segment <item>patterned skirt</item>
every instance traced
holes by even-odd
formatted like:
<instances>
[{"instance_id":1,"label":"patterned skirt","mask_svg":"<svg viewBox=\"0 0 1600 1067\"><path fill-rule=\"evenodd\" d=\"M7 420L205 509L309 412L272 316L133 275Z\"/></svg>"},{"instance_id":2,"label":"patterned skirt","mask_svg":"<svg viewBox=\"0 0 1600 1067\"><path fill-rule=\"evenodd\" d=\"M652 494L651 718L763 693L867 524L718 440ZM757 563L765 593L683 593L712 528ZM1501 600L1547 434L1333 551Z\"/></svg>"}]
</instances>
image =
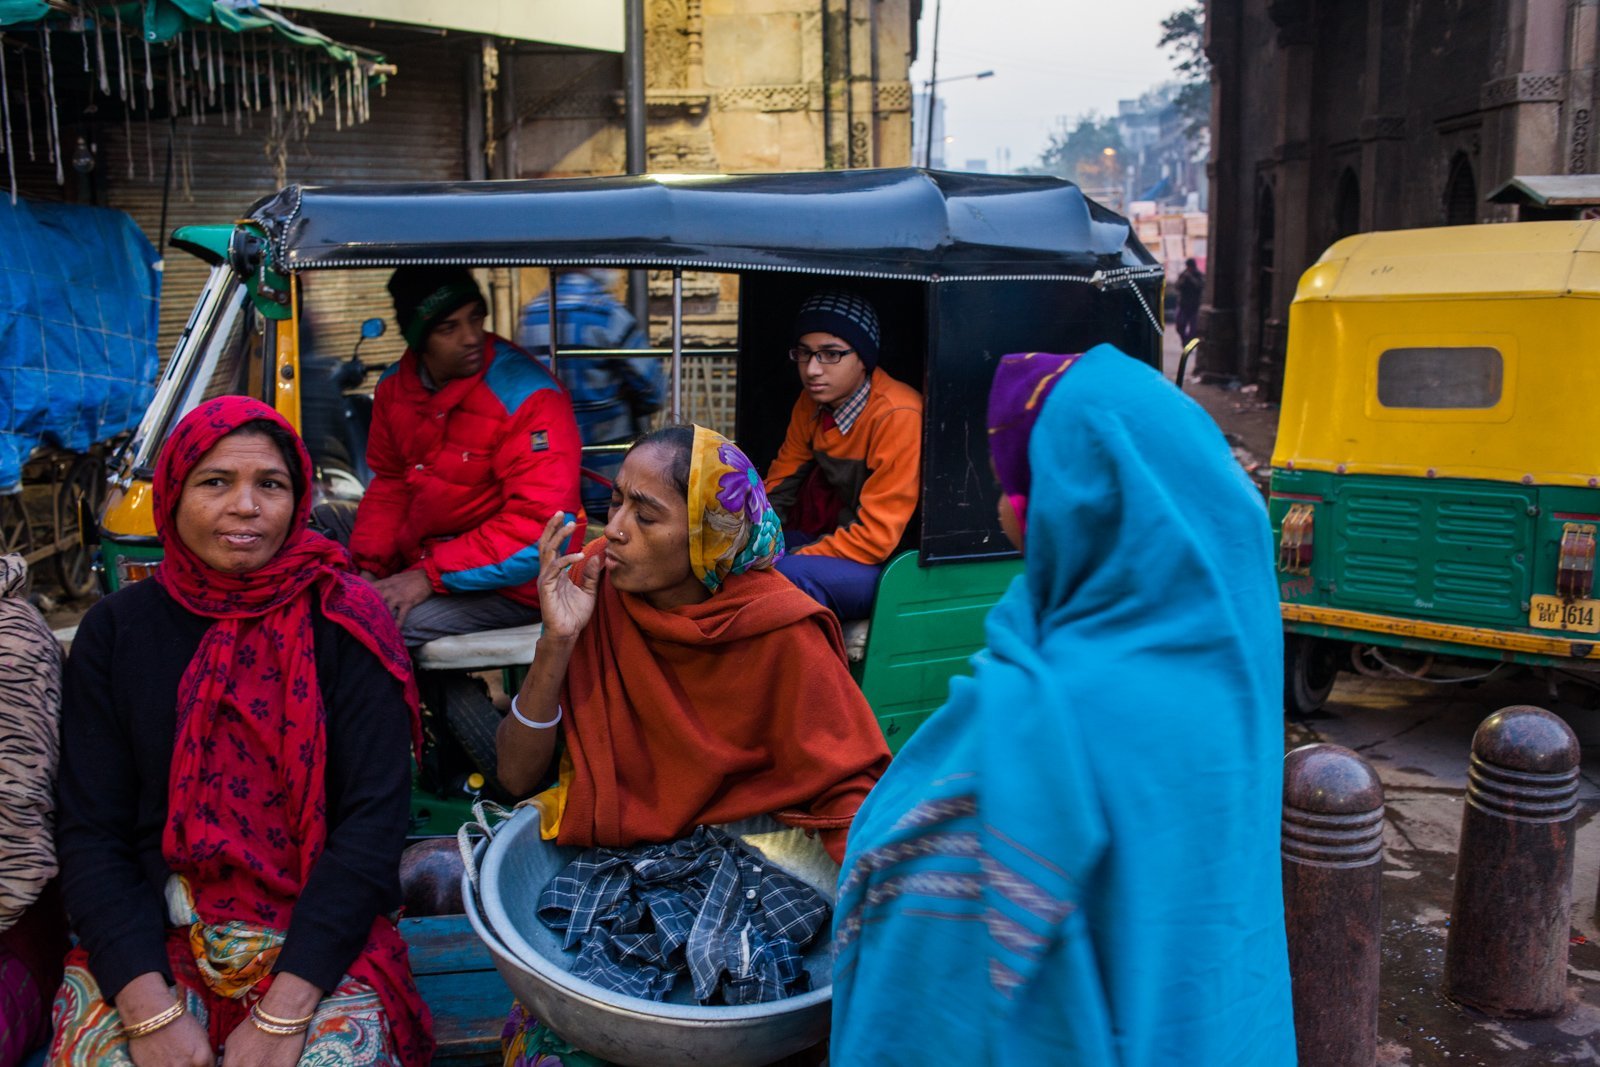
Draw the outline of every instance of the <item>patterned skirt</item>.
<instances>
[{"instance_id":1,"label":"patterned skirt","mask_svg":"<svg viewBox=\"0 0 1600 1067\"><path fill-rule=\"evenodd\" d=\"M239 922L207 926L195 920L186 887L177 878L169 887L169 955L187 1011L206 1028L219 1055L229 1033L244 1021L250 1008L259 997L258 983L270 973L284 939L280 931ZM400 1067L379 996L369 985L348 977L320 1001L308 1030L298 1067ZM49 1063L55 1067L133 1067L122 1035L123 1022L114 1005L104 997L88 968L86 952L76 948L68 955L64 977L52 1008L53 1034Z\"/></svg>"},{"instance_id":2,"label":"patterned skirt","mask_svg":"<svg viewBox=\"0 0 1600 1067\"><path fill-rule=\"evenodd\" d=\"M501 1035L503 1067L607 1067L606 1062L575 1049L530 1015L518 1001L513 1006Z\"/></svg>"}]
</instances>

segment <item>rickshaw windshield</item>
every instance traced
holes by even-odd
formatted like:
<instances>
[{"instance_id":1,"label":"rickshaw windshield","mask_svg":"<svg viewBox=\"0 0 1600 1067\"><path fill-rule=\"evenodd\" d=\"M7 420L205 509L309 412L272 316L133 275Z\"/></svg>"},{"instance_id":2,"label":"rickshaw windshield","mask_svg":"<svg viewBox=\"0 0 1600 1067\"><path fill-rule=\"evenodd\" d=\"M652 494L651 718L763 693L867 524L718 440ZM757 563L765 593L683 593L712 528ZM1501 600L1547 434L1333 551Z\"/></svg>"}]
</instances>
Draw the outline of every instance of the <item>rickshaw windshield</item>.
<instances>
[{"instance_id":1,"label":"rickshaw windshield","mask_svg":"<svg viewBox=\"0 0 1600 1067\"><path fill-rule=\"evenodd\" d=\"M161 391L138 435L134 457L134 475L143 478L150 477L157 453L171 426L205 400L224 395L249 395L272 402L266 390L266 323L249 298L248 288L229 267L215 266L196 310L173 352Z\"/></svg>"}]
</instances>

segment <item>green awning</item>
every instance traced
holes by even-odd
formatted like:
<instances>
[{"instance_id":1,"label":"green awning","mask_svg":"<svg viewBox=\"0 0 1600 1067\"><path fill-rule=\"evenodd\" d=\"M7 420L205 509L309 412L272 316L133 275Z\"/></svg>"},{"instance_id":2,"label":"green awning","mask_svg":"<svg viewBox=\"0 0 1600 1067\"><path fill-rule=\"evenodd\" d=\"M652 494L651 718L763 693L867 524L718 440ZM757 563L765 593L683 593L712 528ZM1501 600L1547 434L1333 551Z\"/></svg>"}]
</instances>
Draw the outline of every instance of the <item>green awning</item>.
<instances>
[{"instance_id":1,"label":"green awning","mask_svg":"<svg viewBox=\"0 0 1600 1067\"><path fill-rule=\"evenodd\" d=\"M144 41L153 44L168 43L186 31L212 29L242 34L266 30L288 43L321 52L336 63L349 64L360 62L384 66L384 58L375 52L336 42L315 30L300 26L272 11L261 8L254 0L144 0L115 4L72 3L67 0L0 0L0 31L42 29L95 32L97 19L101 30L119 27L139 28Z\"/></svg>"},{"instance_id":2,"label":"green awning","mask_svg":"<svg viewBox=\"0 0 1600 1067\"><path fill-rule=\"evenodd\" d=\"M1490 193L1486 200L1493 203L1526 205L1544 208L1573 207L1591 207L1600 205L1600 174L1563 174L1559 175L1518 175L1507 181Z\"/></svg>"},{"instance_id":3,"label":"green awning","mask_svg":"<svg viewBox=\"0 0 1600 1067\"><path fill-rule=\"evenodd\" d=\"M61 107L81 108L107 100L120 101L123 123L161 121L203 115L231 116L237 129L247 114L257 114L295 138L325 115L339 128L363 122L369 117L371 90L396 71L379 52L338 42L262 7L254 0L138 0L134 2L92 3L85 0L0 0L0 161L14 202L17 194L16 143L25 135L31 156L36 141L43 142L45 159L54 164L57 184L64 184L67 164L59 117ZM43 82L44 108L11 109L8 94L26 88L28 68Z\"/></svg>"}]
</instances>

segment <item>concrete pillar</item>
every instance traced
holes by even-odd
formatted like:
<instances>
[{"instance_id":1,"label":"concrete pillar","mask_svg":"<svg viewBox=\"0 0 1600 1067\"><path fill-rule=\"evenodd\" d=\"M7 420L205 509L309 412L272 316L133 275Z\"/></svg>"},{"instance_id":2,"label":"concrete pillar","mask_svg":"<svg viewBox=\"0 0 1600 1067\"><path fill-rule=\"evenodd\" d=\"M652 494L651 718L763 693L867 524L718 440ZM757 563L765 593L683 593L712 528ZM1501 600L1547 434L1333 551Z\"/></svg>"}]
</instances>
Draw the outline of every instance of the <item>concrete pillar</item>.
<instances>
[{"instance_id":1,"label":"concrete pillar","mask_svg":"<svg viewBox=\"0 0 1600 1067\"><path fill-rule=\"evenodd\" d=\"M1242 192L1242 72L1239 60L1243 17L1241 0L1208 0L1205 23L1205 50L1212 67L1210 125L1211 147L1207 168L1209 216L1208 266L1200 316L1201 347L1197 356L1196 371L1204 380L1225 380L1243 374L1243 350L1239 324L1246 276L1249 270L1250 216L1240 206L1246 193Z\"/></svg>"},{"instance_id":2,"label":"concrete pillar","mask_svg":"<svg viewBox=\"0 0 1600 1067\"><path fill-rule=\"evenodd\" d=\"M1304 1067L1372 1067L1376 1056L1379 996L1383 790L1375 770L1355 752L1330 744L1312 744L1295 749L1285 757L1281 848L1285 906L1299 1063Z\"/></svg>"},{"instance_id":3,"label":"concrete pillar","mask_svg":"<svg viewBox=\"0 0 1600 1067\"><path fill-rule=\"evenodd\" d=\"M1568 68L1567 105L1563 111L1563 170L1567 173L1591 173L1600 169L1595 146L1596 132L1596 72L1597 54L1600 50L1600 0L1571 0L1566 64Z\"/></svg>"},{"instance_id":4,"label":"concrete pillar","mask_svg":"<svg viewBox=\"0 0 1600 1067\"><path fill-rule=\"evenodd\" d=\"M1296 7L1292 20L1279 23L1280 62L1279 123L1275 172L1276 227L1271 291L1256 294L1268 304L1257 312L1265 318L1265 325L1252 340L1259 348L1251 355L1264 395L1275 400L1281 393L1287 338L1288 311L1301 274L1322 250L1313 244L1312 226L1321 224L1308 216L1311 197L1312 85L1316 76L1314 38L1309 10Z\"/></svg>"},{"instance_id":5,"label":"concrete pillar","mask_svg":"<svg viewBox=\"0 0 1600 1067\"><path fill-rule=\"evenodd\" d=\"M1396 102L1405 99L1404 86L1410 42L1407 4L1402 0L1369 0L1366 42L1366 66L1361 135L1361 230L1366 231L1402 228L1406 223L1403 212L1407 116L1396 108Z\"/></svg>"},{"instance_id":6,"label":"concrete pillar","mask_svg":"<svg viewBox=\"0 0 1600 1067\"><path fill-rule=\"evenodd\" d=\"M1570 905L1577 804L1579 745L1571 729L1555 715L1530 705L1505 708L1484 720L1474 735L1444 973L1445 994L1459 1002L1495 1017L1536 1017L1556 1014L1565 1008L1570 927Z\"/></svg>"}]
</instances>

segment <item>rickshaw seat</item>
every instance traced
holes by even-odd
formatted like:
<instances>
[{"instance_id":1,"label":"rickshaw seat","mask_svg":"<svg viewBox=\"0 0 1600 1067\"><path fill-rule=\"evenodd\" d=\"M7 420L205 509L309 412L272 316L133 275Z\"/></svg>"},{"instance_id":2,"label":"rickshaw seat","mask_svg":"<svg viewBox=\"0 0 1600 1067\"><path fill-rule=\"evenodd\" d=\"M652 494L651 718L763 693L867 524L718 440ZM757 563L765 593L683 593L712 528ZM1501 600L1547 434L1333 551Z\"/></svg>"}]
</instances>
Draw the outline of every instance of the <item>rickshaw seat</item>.
<instances>
[{"instance_id":1,"label":"rickshaw seat","mask_svg":"<svg viewBox=\"0 0 1600 1067\"><path fill-rule=\"evenodd\" d=\"M420 647L414 656L416 667L423 670L481 670L511 666L524 666L531 663L542 628L538 623L524 626L439 638ZM843 624L847 655L852 663L864 659L869 627L869 620L857 620Z\"/></svg>"},{"instance_id":2,"label":"rickshaw seat","mask_svg":"<svg viewBox=\"0 0 1600 1067\"><path fill-rule=\"evenodd\" d=\"M858 663L864 660L871 620L853 620L842 623L844 641L848 660L852 663Z\"/></svg>"},{"instance_id":3,"label":"rickshaw seat","mask_svg":"<svg viewBox=\"0 0 1600 1067\"><path fill-rule=\"evenodd\" d=\"M535 623L527 625L438 638L423 645L416 651L413 658L417 668L423 670L465 670L472 671L507 667L526 666L532 662L542 625Z\"/></svg>"}]
</instances>

